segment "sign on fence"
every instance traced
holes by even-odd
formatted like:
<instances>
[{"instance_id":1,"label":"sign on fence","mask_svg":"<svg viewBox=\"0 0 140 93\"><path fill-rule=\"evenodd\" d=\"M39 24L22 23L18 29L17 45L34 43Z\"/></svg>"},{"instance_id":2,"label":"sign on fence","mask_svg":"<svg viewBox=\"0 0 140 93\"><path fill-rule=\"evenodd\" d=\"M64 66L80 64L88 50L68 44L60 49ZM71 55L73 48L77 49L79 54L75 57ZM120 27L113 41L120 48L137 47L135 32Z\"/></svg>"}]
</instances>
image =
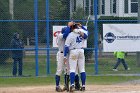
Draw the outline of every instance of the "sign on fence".
<instances>
[{"instance_id":1,"label":"sign on fence","mask_svg":"<svg viewBox=\"0 0 140 93\"><path fill-rule=\"evenodd\" d=\"M103 24L103 51L105 52L109 52L120 51L133 52L140 51L140 24Z\"/></svg>"},{"instance_id":2,"label":"sign on fence","mask_svg":"<svg viewBox=\"0 0 140 93\"><path fill-rule=\"evenodd\" d=\"M57 33L58 35L60 33L62 28L67 26L53 26L53 47L58 47L57 37ZM84 48L87 47L87 41L86 39L83 43L83 46ZM86 25L85 28L87 28Z\"/></svg>"},{"instance_id":3,"label":"sign on fence","mask_svg":"<svg viewBox=\"0 0 140 93\"><path fill-rule=\"evenodd\" d=\"M67 26L53 26L53 47L58 47L57 37L57 33L58 35L60 33L62 28Z\"/></svg>"}]
</instances>

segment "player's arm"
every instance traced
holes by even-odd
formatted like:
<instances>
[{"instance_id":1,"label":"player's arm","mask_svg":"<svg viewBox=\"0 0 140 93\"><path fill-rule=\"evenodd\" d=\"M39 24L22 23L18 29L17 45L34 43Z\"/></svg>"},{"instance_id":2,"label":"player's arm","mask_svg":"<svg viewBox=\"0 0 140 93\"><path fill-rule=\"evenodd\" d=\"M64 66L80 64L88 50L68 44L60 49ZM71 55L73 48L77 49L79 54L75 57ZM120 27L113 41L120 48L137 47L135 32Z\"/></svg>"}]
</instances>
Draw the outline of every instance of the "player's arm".
<instances>
[{"instance_id":1,"label":"player's arm","mask_svg":"<svg viewBox=\"0 0 140 93\"><path fill-rule=\"evenodd\" d=\"M81 28L84 30L88 31L82 24Z\"/></svg>"},{"instance_id":2,"label":"player's arm","mask_svg":"<svg viewBox=\"0 0 140 93\"><path fill-rule=\"evenodd\" d=\"M70 27L68 25L64 33L63 32L63 37L65 40L70 32Z\"/></svg>"},{"instance_id":3,"label":"player's arm","mask_svg":"<svg viewBox=\"0 0 140 93\"><path fill-rule=\"evenodd\" d=\"M80 29L75 29L74 32L80 34L80 37L81 35L83 39L87 39L88 35L88 32L86 30Z\"/></svg>"},{"instance_id":4,"label":"player's arm","mask_svg":"<svg viewBox=\"0 0 140 93\"><path fill-rule=\"evenodd\" d=\"M71 45L72 39L73 37L70 35L72 34L68 35L68 37L66 39L64 49L64 57L66 57L69 52L69 46Z\"/></svg>"},{"instance_id":5,"label":"player's arm","mask_svg":"<svg viewBox=\"0 0 140 93\"><path fill-rule=\"evenodd\" d=\"M83 32L79 32L80 36L82 36L83 39L87 39L88 36L89 35Z\"/></svg>"},{"instance_id":6,"label":"player's arm","mask_svg":"<svg viewBox=\"0 0 140 93\"><path fill-rule=\"evenodd\" d=\"M77 23L78 26L82 29L88 31L81 23Z\"/></svg>"},{"instance_id":7,"label":"player's arm","mask_svg":"<svg viewBox=\"0 0 140 93\"><path fill-rule=\"evenodd\" d=\"M68 25L66 29L64 35L63 33L63 38L66 39L71 30L70 27L75 23L71 22L68 22Z\"/></svg>"},{"instance_id":8,"label":"player's arm","mask_svg":"<svg viewBox=\"0 0 140 93\"><path fill-rule=\"evenodd\" d=\"M77 23L77 24L79 28L80 29L75 29L77 30L73 31L79 34L84 38L82 39L87 39L88 35L88 31L84 26L79 23Z\"/></svg>"},{"instance_id":9,"label":"player's arm","mask_svg":"<svg viewBox=\"0 0 140 93\"><path fill-rule=\"evenodd\" d=\"M83 26L80 27L84 30L82 34L81 34L84 39L87 39L88 35L88 30ZM82 31L81 30L81 32L82 32Z\"/></svg>"},{"instance_id":10,"label":"player's arm","mask_svg":"<svg viewBox=\"0 0 140 93\"><path fill-rule=\"evenodd\" d=\"M61 29L61 33L56 33L57 38L61 39L65 39L69 33L70 32L69 27L64 27Z\"/></svg>"},{"instance_id":11,"label":"player's arm","mask_svg":"<svg viewBox=\"0 0 140 93\"><path fill-rule=\"evenodd\" d=\"M68 36L65 42L64 51L64 57L66 57L69 52L70 40L70 36Z\"/></svg>"},{"instance_id":12,"label":"player's arm","mask_svg":"<svg viewBox=\"0 0 140 93\"><path fill-rule=\"evenodd\" d=\"M66 58L69 51L69 46L65 45L64 48L64 57Z\"/></svg>"},{"instance_id":13,"label":"player's arm","mask_svg":"<svg viewBox=\"0 0 140 93\"><path fill-rule=\"evenodd\" d=\"M65 45L64 48L64 64L68 63L67 62L67 55L69 52L69 46Z\"/></svg>"}]
</instances>

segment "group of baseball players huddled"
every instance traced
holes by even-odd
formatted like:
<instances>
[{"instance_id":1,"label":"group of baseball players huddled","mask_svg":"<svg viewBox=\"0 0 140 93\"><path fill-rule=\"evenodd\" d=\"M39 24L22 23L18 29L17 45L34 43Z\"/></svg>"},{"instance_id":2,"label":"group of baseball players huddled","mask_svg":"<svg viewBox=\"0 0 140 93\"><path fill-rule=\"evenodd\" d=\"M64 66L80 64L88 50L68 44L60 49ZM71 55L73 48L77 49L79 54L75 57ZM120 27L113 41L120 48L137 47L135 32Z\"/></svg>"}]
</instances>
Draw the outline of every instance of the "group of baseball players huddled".
<instances>
[{"instance_id":1,"label":"group of baseball players huddled","mask_svg":"<svg viewBox=\"0 0 140 93\"><path fill-rule=\"evenodd\" d=\"M57 62L57 67L55 79L56 83L56 91L59 92L68 91L72 92L77 90L80 91L85 91L86 74L85 69L85 59L83 45L88 36L88 30L83 26L79 23L76 23L72 21L70 23L69 21L67 27L62 28L61 33L57 35L58 45ZM59 84L60 82L60 77L63 71L65 72L64 81L64 88L61 88ZM80 86L79 77L78 73L79 74L80 74L81 80L81 84ZM69 83L70 81L70 85Z\"/></svg>"}]
</instances>

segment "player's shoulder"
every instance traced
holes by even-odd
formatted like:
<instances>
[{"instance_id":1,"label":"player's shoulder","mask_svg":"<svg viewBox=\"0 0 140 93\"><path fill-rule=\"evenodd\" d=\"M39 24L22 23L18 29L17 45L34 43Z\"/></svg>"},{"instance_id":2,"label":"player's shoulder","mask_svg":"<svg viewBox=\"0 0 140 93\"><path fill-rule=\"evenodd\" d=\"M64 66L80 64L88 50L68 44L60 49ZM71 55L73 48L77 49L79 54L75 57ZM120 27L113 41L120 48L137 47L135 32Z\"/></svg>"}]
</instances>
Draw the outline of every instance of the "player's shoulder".
<instances>
[{"instance_id":1,"label":"player's shoulder","mask_svg":"<svg viewBox=\"0 0 140 93\"><path fill-rule=\"evenodd\" d=\"M63 39L63 34L61 33L57 35L57 38L62 39Z\"/></svg>"},{"instance_id":2,"label":"player's shoulder","mask_svg":"<svg viewBox=\"0 0 140 93\"><path fill-rule=\"evenodd\" d=\"M68 36L73 37L79 35L78 33L72 32L68 34L70 35Z\"/></svg>"}]
</instances>

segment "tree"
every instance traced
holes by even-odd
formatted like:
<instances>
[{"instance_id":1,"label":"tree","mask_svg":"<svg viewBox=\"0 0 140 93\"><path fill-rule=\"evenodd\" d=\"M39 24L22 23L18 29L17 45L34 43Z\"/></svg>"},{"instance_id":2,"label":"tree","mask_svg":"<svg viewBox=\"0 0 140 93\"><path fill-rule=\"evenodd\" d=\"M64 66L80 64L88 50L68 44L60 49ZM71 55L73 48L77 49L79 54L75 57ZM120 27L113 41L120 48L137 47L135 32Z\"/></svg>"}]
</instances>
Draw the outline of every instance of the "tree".
<instances>
[{"instance_id":1,"label":"tree","mask_svg":"<svg viewBox=\"0 0 140 93\"><path fill-rule=\"evenodd\" d=\"M10 30L10 23L8 22L2 21L4 22L0 22L0 47L1 49L5 49L10 48L10 43L12 36L12 34ZM5 7L8 5L8 1L7 0L3 1L5 0L1 1L0 2L0 6L1 4L0 9L0 20L9 20L10 19L8 7ZM9 56L9 51L5 50L0 50L0 63L5 63L5 61Z\"/></svg>"},{"instance_id":2,"label":"tree","mask_svg":"<svg viewBox=\"0 0 140 93\"><path fill-rule=\"evenodd\" d=\"M34 12L34 1L30 0L15 0L14 7L14 16L16 20L34 20L35 17ZM64 0L49 0L49 19L52 20L61 20L65 18L69 18L67 14L66 13L67 5L65 3L67 2ZM38 19L42 21L37 22L39 23L38 27L38 31L39 37L42 37L40 38L39 39L39 43L43 42L44 44L46 41L46 22L43 20L46 20L46 4L45 0L38 0ZM35 35L34 30L34 22L28 22L24 21L26 22L21 22L17 23L18 27L22 32L23 30L23 36L25 42L27 37L30 38L34 38ZM65 22L50 22L50 34L52 34L52 28L51 30L52 26L53 25L65 24Z\"/></svg>"},{"instance_id":3,"label":"tree","mask_svg":"<svg viewBox=\"0 0 140 93\"><path fill-rule=\"evenodd\" d=\"M67 13L66 13L66 5L65 4L63 4L64 2L62 2L62 0L50 0L50 5L49 6L50 6L50 19L52 19L52 20L60 20L63 19L64 20L63 17L68 17L69 15L66 15ZM69 11L67 10L67 11ZM65 13L66 13L66 14Z\"/></svg>"}]
</instances>

